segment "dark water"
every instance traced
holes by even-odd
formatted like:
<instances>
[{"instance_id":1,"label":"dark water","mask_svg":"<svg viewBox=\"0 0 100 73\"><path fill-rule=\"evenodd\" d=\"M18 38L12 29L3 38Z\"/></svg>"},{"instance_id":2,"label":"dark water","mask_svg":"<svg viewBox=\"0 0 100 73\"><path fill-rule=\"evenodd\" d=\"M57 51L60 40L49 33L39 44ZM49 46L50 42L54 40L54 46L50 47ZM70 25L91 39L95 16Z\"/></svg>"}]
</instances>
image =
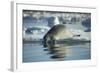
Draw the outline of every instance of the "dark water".
<instances>
[{"instance_id":1,"label":"dark water","mask_svg":"<svg viewBox=\"0 0 100 73\"><path fill-rule=\"evenodd\" d=\"M34 62L49 61L60 61L75 60L82 60L91 59L91 50L90 43L86 43L86 44L77 45L71 46L67 46L69 45L65 46L57 47L49 48L45 48L41 45L37 44L23 44L23 61L24 63L29 62Z\"/></svg>"}]
</instances>

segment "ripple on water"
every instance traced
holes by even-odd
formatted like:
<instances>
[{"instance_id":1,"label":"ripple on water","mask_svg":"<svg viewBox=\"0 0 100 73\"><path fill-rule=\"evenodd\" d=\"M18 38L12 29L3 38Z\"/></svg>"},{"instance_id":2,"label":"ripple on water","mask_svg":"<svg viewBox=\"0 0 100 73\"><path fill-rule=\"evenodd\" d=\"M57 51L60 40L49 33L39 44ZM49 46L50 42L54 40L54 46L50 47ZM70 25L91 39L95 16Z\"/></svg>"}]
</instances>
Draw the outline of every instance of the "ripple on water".
<instances>
[{"instance_id":1,"label":"ripple on water","mask_svg":"<svg viewBox=\"0 0 100 73\"><path fill-rule=\"evenodd\" d=\"M90 45L89 44L81 45L69 46L65 46L56 48L52 48L56 50L55 51L53 50L48 50L48 48L44 48L43 46L38 44L39 45L31 44L24 44L23 47L23 60L24 64L26 62L33 62L48 61L53 61L58 60L56 61L65 60L79 60L90 59L91 57L91 52ZM50 54L49 52L54 52Z\"/></svg>"}]
</instances>

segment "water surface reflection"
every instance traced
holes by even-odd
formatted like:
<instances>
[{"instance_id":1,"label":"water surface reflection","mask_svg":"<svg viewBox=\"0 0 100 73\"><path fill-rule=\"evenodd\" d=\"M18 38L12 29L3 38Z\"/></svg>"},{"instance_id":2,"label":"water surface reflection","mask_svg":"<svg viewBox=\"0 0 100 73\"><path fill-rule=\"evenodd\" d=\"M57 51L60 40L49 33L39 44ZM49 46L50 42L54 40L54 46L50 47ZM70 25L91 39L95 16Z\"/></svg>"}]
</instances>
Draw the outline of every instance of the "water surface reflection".
<instances>
[{"instance_id":1,"label":"water surface reflection","mask_svg":"<svg viewBox=\"0 0 100 73\"><path fill-rule=\"evenodd\" d=\"M23 44L23 62L25 63L30 62L34 62L49 61L60 61L75 60L84 60L91 59L91 48L90 50L91 46L90 48L90 43L75 45L71 46L73 45L65 45L57 47L49 47L45 48L41 45L32 43L27 43L29 44Z\"/></svg>"}]
</instances>

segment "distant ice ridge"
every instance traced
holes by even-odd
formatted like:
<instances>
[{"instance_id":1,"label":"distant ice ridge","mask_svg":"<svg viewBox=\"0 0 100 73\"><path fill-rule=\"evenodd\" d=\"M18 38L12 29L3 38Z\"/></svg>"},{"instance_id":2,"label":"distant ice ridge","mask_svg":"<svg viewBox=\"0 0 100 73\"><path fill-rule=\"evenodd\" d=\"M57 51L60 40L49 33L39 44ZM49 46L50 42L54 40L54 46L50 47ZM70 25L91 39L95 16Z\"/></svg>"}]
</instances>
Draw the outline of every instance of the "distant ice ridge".
<instances>
[{"instance_id":1,"label":"distant ice ridge","mask_svg":"<svg viewBox=\"0 0 100 73\"><path fill-rule=\"evenodd\" d=\"M81 41L81 39L90 41L91 39L91 32L85 32L82 30L77 30L73 29L75 30L72 29L71 30L73 34L73 39L80 39Z\"/></svg>"},{"instance_id":2,"label":"distant ice ridge","mask_svg":"<svg viewBox=\"0 0 100 73\"><path fill-rule=\"evenodd\" d=\"M72 24L63 24L66 25L67 29L68 27L69 29L72 33L73 35L73 39L80 39L81 40L82 39L90 41L91 39L91 32L85 32L86 28L87 27L81 26L83 25L79 22Z\"/></svg>"},{"instance_id":3,"label":"distant ice ridge","mask_svg":"<svg viewBox=\"0 0 100 73\"><path fill-rule=\"evenodd\" d=\"M35 26L27 28L24 28L23 33L23 39L28 40L38 40L43 38L43 37L47 32L50 28L51 27L45 26L41 26L43 25L39 26Z\"/></svg>"},{"instance_id":4,"label":"distant ice ridge","mask_svg":"<svg viewBox=\"0 0 100 73\"><path fill-rule=\"evenodd\" d=\"M23 38L27 40L36 40L43 39L44 36L50 28L46 27L47 28L44 28L40 27L42 28L36 27L39 29L35 30L32 30L31 33L26 33L24 29L23 34ZM87 40L89 40L87 41L91 40L91 32L84 32L84 31L79 29L75 30L76 29L70 29L70 31L71 31L73 35L72 39L77 39L82 40L80 39Z\"/></svg>"}]
</instances>

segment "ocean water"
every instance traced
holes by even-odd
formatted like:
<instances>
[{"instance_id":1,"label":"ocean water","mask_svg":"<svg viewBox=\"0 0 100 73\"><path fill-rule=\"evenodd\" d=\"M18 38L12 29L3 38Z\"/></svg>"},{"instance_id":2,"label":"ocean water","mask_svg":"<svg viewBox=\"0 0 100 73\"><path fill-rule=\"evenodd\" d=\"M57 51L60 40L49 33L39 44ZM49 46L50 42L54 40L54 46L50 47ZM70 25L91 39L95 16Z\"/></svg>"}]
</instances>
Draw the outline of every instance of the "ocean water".
<instances>
[{"instance_id":1,"label":"ocean water","mask_svg":"<svg viewBox=\"0 0 100 73\"><path fill-rule=\"evenodd\" d=\"M23 59L23 63L36 62L38 62L45 61L43 62L48 61L61 61L76 60L84 60L91 59L91 50L90 43L87 43L78 45L68 46L68 45L60 47L52 48L44 48L43 45L39 44L30 43L26 43L24 44L23 45L23 54L22 52Z\"/></svg>"}]
</instances>

